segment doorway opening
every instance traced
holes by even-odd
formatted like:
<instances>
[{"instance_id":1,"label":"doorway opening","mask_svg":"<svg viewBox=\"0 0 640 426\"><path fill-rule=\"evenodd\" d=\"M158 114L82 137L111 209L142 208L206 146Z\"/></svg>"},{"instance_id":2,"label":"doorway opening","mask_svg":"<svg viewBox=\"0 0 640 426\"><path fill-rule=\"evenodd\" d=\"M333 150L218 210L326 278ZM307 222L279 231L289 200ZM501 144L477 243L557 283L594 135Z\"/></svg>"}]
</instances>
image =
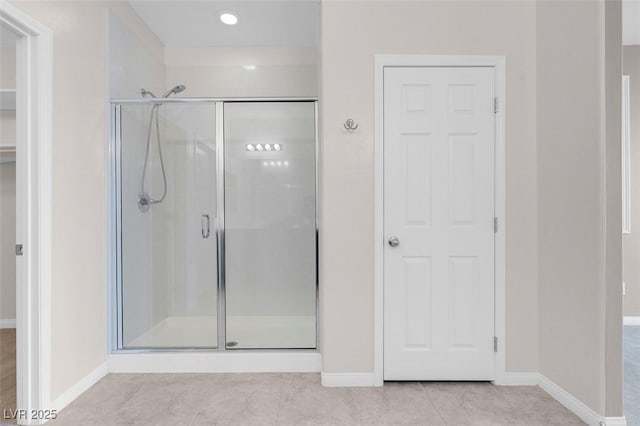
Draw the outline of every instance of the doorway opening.
<instances>
[{"instance_id":1,"label":"doorway opening","mask_svg":"<svg viewBox=\"0 0 640 426\"><path fill-rule=\"evenodd\" d=\"M14 414L17 407L16 368L16 226L16 152L17 148L16 117L16 46L20 36L0 22L0 414L3 422L15 422Z\"/></svg>"},{"instance_id":2,"label":"doorway opening","mask_svg":"<svg viewBox=\"0 0 640 426\"><path fill-rule=\"evenodd\" d=\"M11 253L15 267L15 403L17 410L2 413L2 421L13 421L19 424L39 424L44 419L45 411L53 409L50 397L50 340L49 327L51 268L51 150L52 36L51 31L22 11L6 2L0 2L0 25L12 34L15 41L15 78L14 87L0 87L8 90L2 96L2 102L12 100L15 113L8 106L2 123L15 122L15 140L12 147L10 140L3 137L6 164L14 163L15 189L15 205L13 234L13 243L4 240L11 237L3 234L3 242L8 250L7 263ZM7 130L12 125L2 126ZM14 171L9 168L8 176Z\"/></svg>"}]
</instances>

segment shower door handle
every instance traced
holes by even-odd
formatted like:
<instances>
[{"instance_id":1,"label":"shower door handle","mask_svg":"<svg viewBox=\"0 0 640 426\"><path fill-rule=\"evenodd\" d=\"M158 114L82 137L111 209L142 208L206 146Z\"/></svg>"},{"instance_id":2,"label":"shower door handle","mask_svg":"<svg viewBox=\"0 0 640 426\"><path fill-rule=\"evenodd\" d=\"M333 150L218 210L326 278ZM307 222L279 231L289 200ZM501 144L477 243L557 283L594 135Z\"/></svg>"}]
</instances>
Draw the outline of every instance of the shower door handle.
<instances>
[{"instance_id":1,"label":"shower door handle","mask_svg":"<svg viewBox=\"0 0 640 426\"><path fill-rule=\"evenodd\" d=\"M210 219L208 214L205 214L201 215L201 232L202 238L209 238L210 234Z\"/></svg>"}]
</instances>

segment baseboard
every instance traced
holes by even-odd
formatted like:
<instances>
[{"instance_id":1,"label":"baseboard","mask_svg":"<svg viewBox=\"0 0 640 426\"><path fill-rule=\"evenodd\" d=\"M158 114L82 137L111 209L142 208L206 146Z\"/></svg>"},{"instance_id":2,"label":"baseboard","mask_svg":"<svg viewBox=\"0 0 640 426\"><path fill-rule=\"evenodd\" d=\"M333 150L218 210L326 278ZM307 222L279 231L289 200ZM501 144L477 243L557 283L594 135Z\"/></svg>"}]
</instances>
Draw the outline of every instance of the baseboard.
<instances>
[{"instance_id":1,"label":"baseboard","mask_svg":"<svg viewBox=\"0 0 640 426\"><path fill-rule=\"evenodd\" d=\"M533 386L537 385L566 408L571 411L587 424L593 426L626 426L626 421L624 417L605 417L600 415L586 405L561 387L540 373L530 372L520 373L515 372L511 373L505 373L504 376L494 382L495 385L506 386Z\"/></svg>"},{"instance_id":2,"label":"baseboard","mask_svg":"<svg viewBox=\"0 0 640 426\"><path fill-rule=\"evenodd\" d=\"M371 387L375 386L375 376L373 372L369 373L335 373L321 372L321 384L326 387Z\"/></svg>"},{"instance_id":3,"label":"baseboard","mask_svg":"<svg viewBox=\"0 0 640 426\"><path fill-rule=\"evenodd\" d=\"M16 319L0 319L0 329L15 329L16 327Z\"/></svg>"},{"instance_id":4,"label":"baseboard","mask_svg":"<svg viewBox=\"0 0 640 426\"><path fill-rule=\"evenodd\" d=\"M493 382L495 385L504 386L535 386L539 385L540 377L539 373L533 372L506 372L501 378L497 379Z\"/></svg>"},{"instance_id":5,"label":"baseboard","mask_svg":"<svg viewBox=\"0 0 640 426\"><path fill-rule=\"evenodd\" d=\"M575 414L582 420L589 425L594 426L626 426L626 421L624 417L605 417L600 415L577 398L549 379L540 374L540 379L539 386L560 403Z\"/></svg>"},{"instance_id":6,"label":"baseboard","mask_svg":"<svg viewBox=\"0 0 640 426\"><path fill-rule=\"evenodd\" d=\"M91 372L62 394L51 403L51 409L59 411L63 409L83 393L86 391L101 379L108 373L108 363L105 362Z\"/></svg>"},{"instance_id":7,"label":"baseboard","mask_svg":"<svg viewBox=\"0 0 640 426\"><path fill-rule=\"evenodd\" d=\"M623 324L626 325L640 325L640 316L625 316L623 319Z\"/></svg>"},{"instance_id":8,"label":"baseboard","mask_svg":"<svg viewBox=\"0 0 640 426\"><path fill-rule=\"evenodd\" d=\"M607 417L606 416L604 425L607 426L627 426L626 418L624 417Z\"/></svg>"},{"instance_id":9,"label":"baseboard","mask_svg":"<svg viewBox=\"0 0 640 426\"><path fill-rule=\"evenodd\" d=\"M306 373L320 373L321 361L321 353L314 351L305 352L299 351L280 352L262 351L236 351L206 352L128 353L116 353L108 356L109 373L254 373L277 372Z\"/></svg>"}]
</instances>

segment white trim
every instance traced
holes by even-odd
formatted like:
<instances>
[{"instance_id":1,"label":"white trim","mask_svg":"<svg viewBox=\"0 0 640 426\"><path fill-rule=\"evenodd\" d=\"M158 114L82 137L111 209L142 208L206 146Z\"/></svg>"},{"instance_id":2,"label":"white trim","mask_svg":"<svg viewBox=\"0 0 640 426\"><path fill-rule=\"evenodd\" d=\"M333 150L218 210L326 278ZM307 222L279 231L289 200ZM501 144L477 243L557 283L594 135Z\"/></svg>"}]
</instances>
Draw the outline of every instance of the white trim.
<instances>
[{"instance_id":1,"label":"white trim","mask_svg":"<svg viewBox=\"0 0 640 426\"><path fill-rule=\"evenodd\" d=\"M321 385L327 387L370 387L375 386L375 376L373 372L367 373L333 373L321 372Z\"/></svg>"},{"instance_id":2,"label":"white trim","mask_svg":"<svg viewBox=\"0 0 640 426\"><path fill-rule=\"evenodd\" d=\"M16 319L0 319L0 329L15 329L16 327Z\"/></svg>"},{"instance_id":3,"label":"white trim","mask_svg":"<svg viewBox=\"0 0 640 426\"><path fill-rule=\"evenodd\" d=\"M383 316L384 310L384 237L383 233L384 227L384 177L383 173L384 167L384 147L383 143L384 137L384 67L386 63L386 57L375 55L374 83L374 109L375 113L374 126L374 386L383 386L384 380L384 320Z\"/></svg>"},{"instance_id":4,"label":"white trim","mask_svg":"<svg viewBox=\"0 0 640 426\"><path fill-rule=\"evenodd\" d=\"M255 351L246 351L194 352L156 352L134 353L116 353L108 356L109 373L262 373L266 372L317 373L321 370L321 354L317 352L307 352Z\"/></svg>"},{"instance_id":5,"label":"white trim","mask_svg":"<svg viewBox=\"0 0 640 426\"><path fill-rule=\"evenodd\" d=\"M506 372L501 378L500 380L495 380L491 383L498 386L538 386L540 379L540 375L536 372Z\"/></svg>"},{"instance_id":6,"label":"white trim","mask_svg":"<svg viewBox=\"0 0 640 426\"><path fill-rule=\"evenodd\" d=\"M540 373L539 378L539 386L562 405L571 411L587 424L592 426L626 425L625 417L605 417L600 415L577 398L558 385L553 382Z\"/></svg>"},{"instance_id":7,"label":"white trim","mask_svg":"<svg viewBox=\"0 0 640 426\"><path fill-rule=\"evenodd\" d=\"M107 305L107 326L106 345L108 354L117 349L117 344L115 340L117 325L113 320L117 321L116 307L115 303L117 299L116 294L116 286L111 284L116 283L116 274L117 266L114 255L115 251L113 245L113 237L116 231L116 216L114 210L112 210L113 189L112 185L113 179L113 172L112 167L114 154L112 140L112 127L114 119L113 109L110 102L111 95L110 62L111 54L113 50L111 43L111 29L110 22L114 12L110 10L105 16L104 24L105 28L106 45L105 54L105 73L108 77L105 80L105 93L108 95L105 103L105 115L108 121L105 127L106 155L105 154L104 164L107 176L104 183L105 193L105 202L107 217L107 234L105 239L106 245L106 281L105 286Z\"/></svg>"},{"instance_id":8,"label":"white trim","mask_svg":"<svg viewBox=\"0 0 640 426\"><path fill-rule=\"evenodd\" d=\"M495 149L495 214L498 219L499 224L495 239L495 334L498 339L498 350L495 357L495 381L502 382L506 367L506 338L505 255L506 251L505 234L505 114L506 109L505 94L505 78L506 62L504 56L459 55L375 55L375 131L374 236L374 386L382 386L384 381L383 376L384 369L383 358L384 349L383 322L383 280L384 254L383 221L384 201L383 150L384 120L383 109L384 79L383 73L384 67L395 66L441 66L480 66L493 67L495 71L495 92L499 106L496 116Z\"/></svg>"},{"instance_id":9,"label":"white trim","mask_svg":"<svg viewBox=\"0 0 640 426\"><path fill-rule=\"evenodd\" d=\"M52 121L53 37L50 30L7 1L0 0L0 22L11 27L19 36L16 53L18 66L17 109L20 117L17 129L20 138L17 142L17 173L18 191L16 235L24 246L24 255L17 260L16 326L17 330L17 408L29 410L50 408L50 327L51 243Z\"/></svg>"},{"instance_id":10,"label":"white trim","mask_svg":"<svg viewBox=\"0 0 640 426\"><path fill-rule=\"evenodd\" d=\"M621 166L622 172L622 230L623 234L630 234L631 232L631 147L631 122L630 99L630 79L629 75L622 75L622 123L621 158L622 162Z\"/></svg>"},{"instance_id":11,"label":"white trim","mask_svg":"<svg viewBox=\"0 0 640 426\"><path fill-rule=\"evenodd\" d=\"M623 319L623 325L640 325L640 316L625 316Z\"/></svg>"},{"instance_id":12,"label":"white trim","mask_svg":"<svg viewBox=\"0 0 640 426\"><path fill-rule=\"evenodd\" d=\"M624 417L605 417L604 420L604 425L607 426L627 426L626 418Z\"/></svg>"},{"instance_id":13,"label":"white trim","mask_svg":"<svg viewBox=\"0 0 640 426\"><path fill-rule=\"evenodd\" d=\"M108 363L104 361L104 363L84 377L79 381L68 389L51 403L51 407L50 409L59 411L63 409L100 380L108 374Z\"/></svg>"}]
</instances>

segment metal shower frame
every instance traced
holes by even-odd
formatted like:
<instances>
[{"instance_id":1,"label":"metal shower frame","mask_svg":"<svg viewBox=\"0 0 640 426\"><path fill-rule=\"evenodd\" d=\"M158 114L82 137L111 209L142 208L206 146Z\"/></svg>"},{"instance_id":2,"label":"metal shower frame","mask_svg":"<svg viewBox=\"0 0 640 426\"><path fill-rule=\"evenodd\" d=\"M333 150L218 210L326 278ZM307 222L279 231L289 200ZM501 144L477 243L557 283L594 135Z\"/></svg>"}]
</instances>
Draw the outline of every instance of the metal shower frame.
<instances>
[{"instance_id":1,"label":"metal shower frame","mask_svg":"<svg viewBox=\"0 0 640 426\"><path fill-rule=\"evenodd\" d=\"M319 249L318 238L319 216L319 148L318 119L318 99L303 97L261 98L177 98L114 99L110 101L110 133L108 150L109 236L109 285L110 299L109 344L111 353L173 352L180 351L254 351L258 350L273 351L289 350L294 351L316 352L320 350L319 327ZM215 110L216 134L216 228L218 273L217 280L217 346L208 348L196 347L157 347L126 349L123 344L122 277L122 232L121 228L122 212L121 145L122 141L121 126L121 106L126 105L151 105L165 103L187 104L200 103L213 104ZM315 181L315 262L316 272L315 295L315 323L316 347L307 349L291 348L245 349L227 349L226 344L226 286L225 263L225 200L224 103L258 103L272 103L293 102L314 103L315 144L314 149Z\"/></svg>"}]
</instances>

